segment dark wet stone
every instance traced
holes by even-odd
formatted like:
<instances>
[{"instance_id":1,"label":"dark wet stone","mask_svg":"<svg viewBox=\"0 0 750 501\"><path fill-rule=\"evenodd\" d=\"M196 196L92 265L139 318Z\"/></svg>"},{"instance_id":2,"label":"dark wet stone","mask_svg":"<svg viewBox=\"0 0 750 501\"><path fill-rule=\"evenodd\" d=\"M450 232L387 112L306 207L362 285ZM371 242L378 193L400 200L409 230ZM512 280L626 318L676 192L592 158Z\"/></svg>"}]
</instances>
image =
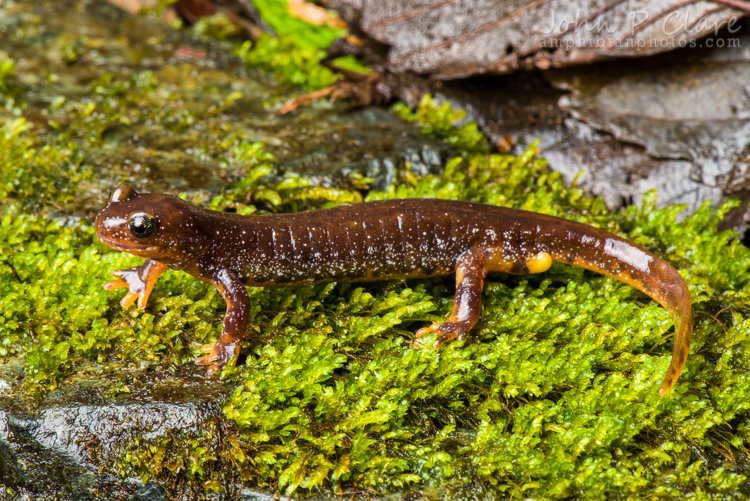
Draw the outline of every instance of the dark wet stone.
<instances>
[{"instance_id":1,"label":"dark wet stone","mask_svg":"<svg viewBox=\"0 0 750 501\"><path fill-rule=\"evenodd\" d=\"M558 102L561 108L574 116L577 130L592 129L590 137L602 137L602 132L611 136L607 141L631 146L627 155L611 156L611 169L586 169L590 184L614 182L616 187L629 185L629 190L623 193L635 198L646 189L656 188L663 203L685 203L693 211L706 200L718 201L737 196L745 186L743 173L750 164L747 155L750 150L750 97L746 85L750 78L750 30L730 35L740 43L737 48L682 51L670 60L663 57L645 61L640 64L599 65L587 73L577 69L549 73L548 78L559 87L571 91ZM601 191L612 193L604 186Z\"/></svg>"},{"instance_id":2,"label":"dark wet stone","mask_svg":"<svg viewBox=\"0 0 750 501\"><path fill-rule=\"evenodd\" d=\"M239 496L239 501L273 501L275 500L274 496L264 493L245 488L240 491Z\"/></svg>"},{"instance_id":3,"label":"dark wet stone","mask_svg":"<svg viewBox=\"0 0 750 501\"><path fill-rule=\"evenodd\" d=\"M413 172L418 174L437 173L452 152L445 144L423 137L414 127L381 108L349 109L343 103L332 106L320 105L304 108L293 116L276 118L267 125L258 129L265 134L260 140L266 143L268 150L276 155L279 165L290 171L311 176L321 185L332 185L340 175L353 170L358 171L373 179L372 188L382 189L393 183L396 170L409 162Z\"/></svg>"},{"instance_id":4,"label":"dark wet stone","mask_svg":"<svg viewBox=\"0 0 750 501\"><path fill-rule=\"evenodd\" d=\"M89 366L37 401L25 401L6 395L0 399L0 479L5 486L32 496L58 496L62 499L122 499L153 500L166 499L163 487L150 483L143 485L139 478L122 478L113 466L120 461L129 444L137 437L143 440L154 441L168 436L197 435L206 422L224 421L220 406L233 387L217 381L208 381L207 377L190 366L180 368L174 375L156 372L145 373ZM127 379L130 392L112 396L108 393L116 382ZM4 386L12 385L15 375L5 367L0 376Z\"/></svg>"}]
</instances>

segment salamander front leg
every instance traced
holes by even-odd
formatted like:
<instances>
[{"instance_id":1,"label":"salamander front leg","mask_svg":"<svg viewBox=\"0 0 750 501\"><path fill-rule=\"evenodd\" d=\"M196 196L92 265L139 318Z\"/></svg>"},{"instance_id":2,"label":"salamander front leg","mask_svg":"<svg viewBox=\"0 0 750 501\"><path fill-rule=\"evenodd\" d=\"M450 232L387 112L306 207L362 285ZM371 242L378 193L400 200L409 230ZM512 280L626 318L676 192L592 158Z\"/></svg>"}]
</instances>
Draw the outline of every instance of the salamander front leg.
<instances>
[{"instance_id":1,"label":"salamander front leg","mask_svg":"<svg viewBox=\"0 0 750 501\"><path fill-rule=\"evenodd\" d=\"M215 343L203 345L202 351L209 354L196 360L197 365L209 365L208 374L211 375L225 366L235 364L240 351L241 344L248 330L250 299L244 286L233 272L226 270L220 270L212 281L222 295L227 304L227 311L224 319L222 335Z\"/></svg>"},{"instance_id":2,"label":"salamander front leg","mask_svg":"<svg viewBox=\"0 0 750 501\"><path fill-rule=\"evenodd\" d=\"M139 309L145 309L148 298L158 278L168 267L164 264L151 260L147 260L143 265L124 270L119 270L112 272L118 279L104 283L104 288L108 290L123 287L128 288L128 293L122 298L121 303L122 307L127 308L138 299L137 305Z\"/></svg>"},{"instance_id":3,"label":"salamander front leg","mask_svg":"<svg viewBox=\"0 0 750 501\"><path fill-rule=\"evenodd\" d=\"M448 319L442 323L436 323L426 328L420 329L416 334L415 346L421 337L429 333L436 332L438 336L433 346L438 347L445 342L457 339L461 340L476 323L479 317L483 284L487 271L485 267L485 260L482 250L478 247L473 247L462 254L458 259L456 265L456 290L453 310Z\"/></svg>"}]
</instances>

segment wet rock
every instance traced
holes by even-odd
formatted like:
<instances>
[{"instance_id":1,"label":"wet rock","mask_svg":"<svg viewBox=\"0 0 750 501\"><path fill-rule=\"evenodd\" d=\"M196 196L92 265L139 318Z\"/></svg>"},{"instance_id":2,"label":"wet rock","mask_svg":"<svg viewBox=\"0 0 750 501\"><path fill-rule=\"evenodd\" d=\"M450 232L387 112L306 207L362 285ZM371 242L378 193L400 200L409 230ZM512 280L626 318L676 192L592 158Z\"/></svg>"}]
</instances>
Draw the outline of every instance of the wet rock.
<instances>
[{"instance_id":1,"label":"wet rock","mask_svg":"<svg viewBox=\"0 0 750 501\"><path fill-rule=\"evenodd\" d=\"M150 442L170 436L197 435L206 423L224 420L220 406L232 388L217 381L208 382L205 377L188 366L180 369L173 375L154 372L145 374L119 370L107 371L92 365L37 401L26 401L6 396L0 399L0 478L3 484L18 492L45 499L57 496L63 499L128 499L151 500L165 499L165 489L153 483L143 484L139 478L123 476L115 465L122 461L129 444L137 437ZM113 397L111 391L121 380L128 380L128 391ZM15 383L15 374L5 367L0 376L6 385Z\"/></svg>"},{"instance_id":2,"label":"wet rock","mask_svg":"<svg viewBox=\"0 0 750 501\"><path fill-rule=\"evenodd\" d=\"M137 492L129 501L166 501L167 498L165 490L160 486L152 482L149 482L141 488Z\"/></svg>"},{"instance_id":3,"label":"wet rock","mask_svg":"<svg viewBox=\"0 0 750 501\"><path fill-rule=\"evenodd\" d=\"M569 90L570 94L560 98L559 106L576 118L571 130L589 128L609 134L620 144L636 146L634 155L611 158L616 168L586 169L595 184L618 178L610 174L613 170L626 176L627 184L632 186L631 196L653 187L658 189L662 198L671 203L687 203L692 211L705 200L717 201L738 195L745 188L744 174L750 162L750 87L750 32L746 31L737 36L737 48L684 52L679 60L655 59L639 67L628 65L604 65L587 74L577 70L550 72L546 75L558 87Z\"/></svg>"},{"instance_id":4,"label":"wet rock","mask_svg":"<svg viewBox=\"0 0 750 501\"><path fill-rule=\"evenodd\" d=\"M350 111L345 104L318 103L310 107L303 108L290 117L285 115L258 129L264 135L260 138L277 157L279 166L286 170L312 176L320 185L330 185L343 174L355 170L373 179L372 188L382 189L393 183L397 170L409 163L413 172L420 174L436 173L453 152L444 143L424 137L410 124L403 121L386 110L373 107Z\"/></svg>"}]
</instances>

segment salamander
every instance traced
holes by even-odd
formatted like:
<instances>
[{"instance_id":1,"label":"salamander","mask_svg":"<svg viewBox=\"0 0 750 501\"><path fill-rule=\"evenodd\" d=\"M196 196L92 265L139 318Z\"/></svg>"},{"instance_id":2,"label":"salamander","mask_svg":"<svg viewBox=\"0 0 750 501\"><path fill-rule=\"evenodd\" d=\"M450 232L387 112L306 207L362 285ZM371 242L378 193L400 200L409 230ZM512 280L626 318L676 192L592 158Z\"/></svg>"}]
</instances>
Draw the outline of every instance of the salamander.
<instances>
[{"instance_id":1,"label":"salamander","mask_svg":"<svg viewBox=\"0 0 750 501\"><path fill-rule=\"evenodd\" d=\"M461 201L430 199L406 199L366 202L317 211L277 215L240 215L198 208L176 197L137 192L126 184L115 189L105 207L97 215L95 226L100 241L109 246L147 259L143 265L113 272L118 278L103 285L106 289L128 288L120 304L125 308L135 302L143 309L158 277L168 268L182 270L216 287L228 305L219 339L202 347L204 354L195 363L208 366L211 374L229 364L234 364L249 326L250 299L244 286L287 286L333 281L370 281L403 278L425 278L456 273L455 305L448 319L417 331L417 341L428 333L436 333L435 347L451 340L464 338L479 318L482 286L488 271L518 274L546 272L553 261L583 268L616 278L646 293L670 312L675 326L676 339L672 358L659 392L664 396L677 381L687 358L692 337L693 323L690 297L686 282L670 264L639 246L606 231L571 220L515 209Z\"/></svg>"}]
</instances>

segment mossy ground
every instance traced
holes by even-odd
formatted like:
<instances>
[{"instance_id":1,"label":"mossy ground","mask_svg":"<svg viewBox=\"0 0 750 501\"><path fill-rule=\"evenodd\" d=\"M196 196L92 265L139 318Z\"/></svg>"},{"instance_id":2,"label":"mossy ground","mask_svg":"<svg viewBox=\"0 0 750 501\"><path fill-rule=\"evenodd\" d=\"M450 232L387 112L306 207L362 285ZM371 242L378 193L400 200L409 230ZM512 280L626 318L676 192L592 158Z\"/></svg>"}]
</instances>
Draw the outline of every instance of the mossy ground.
<instances>
[{"instance_id":1,"label":"mossy ground","mask_svg":"<svg viewBox=\"0 0 750 501\"><path fill-rule=\"evenodd\" d=\"M412 348L415 331L451 311L453 278L271 289L250 288L252 326L239 364L221 376L237 386L223 407L232 429L209 424L197 435L127 443L119 461L101 468L157 481L184 494L226 489L231 480L299 496L315 493L369 496L415 490L430 498L462 499L551 498L663 498L726 499L747 497L750 432L750 251L716 227L730 202L717 211L707 206L677 223L680 207L655 208L656 194L649 194L641 207L612 212L548 170L533 145L519 157L490 154L473 125L454 128L455 112L425 97L415 114L401 107L395 111L452 144L460 155L447 163L441 176L418 177L404 168L399 183L382 192L364 192L361 177L338 188L318 188L302 175L269 178L274 159L260 145L242 140L227 124L209 129L221 140L201 146L233 169L239 181L194 202L243 213L299 211L366 199L409 197L454 198L532 210L575 219L625 236L674 264L688 281L695 310L695 339L685 371L671 394L661 398L656 391L671 356L673 329L668 313L641 293L613 279L558 264L539 277L490 276L485 287L482 317L469 339L437 350ZM216 291L186 274L169 271L159 280L145 312L118 306L122 291L105 291L101 286L115 271L140 261L99 244L88 218L56 210L59 197L72 197L95 171L86 159L105 144L108 130L144 120L164 129L188 127L217 115L210 108L182 112L173 99L159 108L158 83L150 73L119 80L108 75L81 101L55 103L48 127L23 123L24 91L8 62L0 64L0 88L4 105L0 142L0 188L4 201L0 237L0 357L26 357L22 393L48 391L73 374L84 360L116 361L145 370L161 371L192 362L202 344L218 336L226 305ZM70 125L60 130L55 113L68 118Z\"/></svg>"}]
</instances>

